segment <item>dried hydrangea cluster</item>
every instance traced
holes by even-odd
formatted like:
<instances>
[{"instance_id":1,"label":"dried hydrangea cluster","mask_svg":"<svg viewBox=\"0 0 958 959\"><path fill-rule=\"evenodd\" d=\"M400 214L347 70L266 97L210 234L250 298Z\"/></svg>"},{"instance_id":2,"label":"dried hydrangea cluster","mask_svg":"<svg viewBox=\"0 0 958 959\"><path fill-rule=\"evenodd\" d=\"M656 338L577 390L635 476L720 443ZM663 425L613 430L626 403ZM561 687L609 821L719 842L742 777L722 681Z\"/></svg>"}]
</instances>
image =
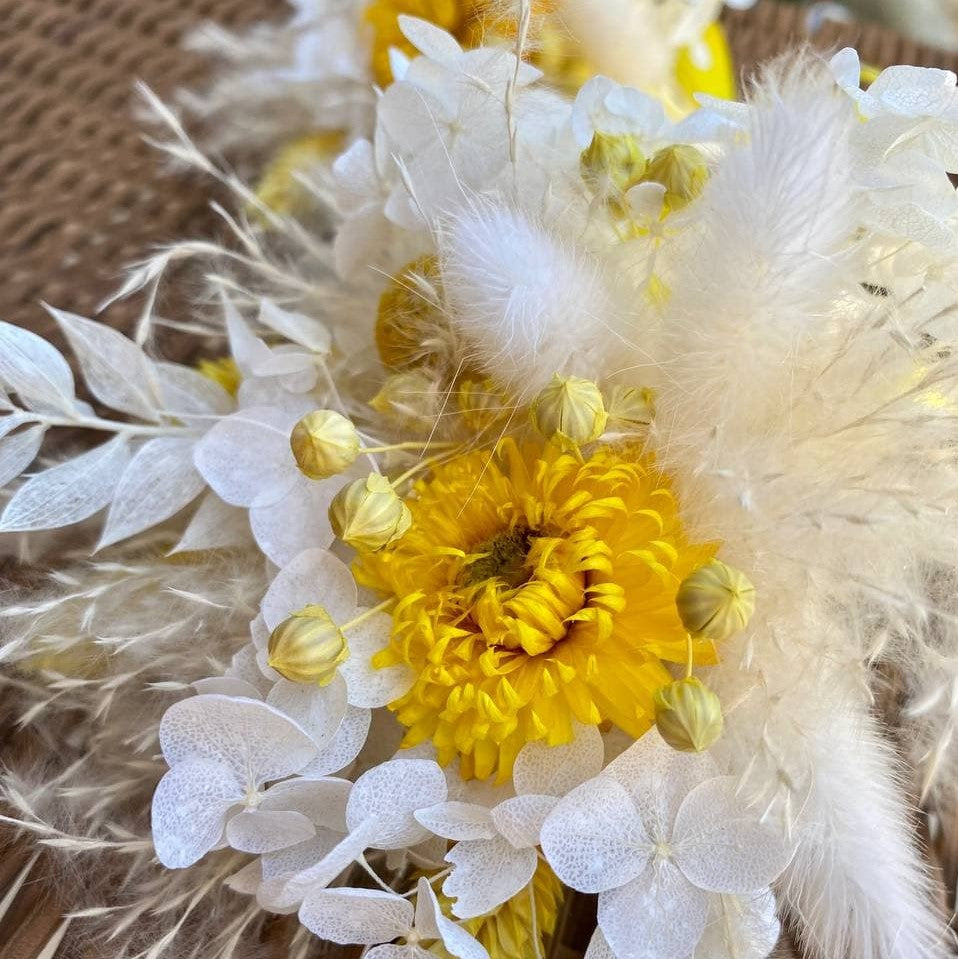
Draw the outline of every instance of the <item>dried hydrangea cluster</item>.
<instances>
[{"instance_id":1,"label":"dried hydrangea cluster","mask_svg":"<svg viewBox=\"0 0 958 959\"><path fill-rule=\"evenodd\" d=\"M529 959L543 956L569 891L599 895L589 959L767 959L788 916L812 956L890 959L947 956L948 936L911 834L907 781L933 810L956 800L958 760L951 745L958 663L954 594L958 302L958 205L946 172L958 168L958 93L954 74L898 66L861 91L852 50L823 63L805 54L771 67L742 104L711 99L684 119L670 119L659 99L599 75L574 92L542 75L546 49L525 46L555 11L522 5L514 22L495 5L414 5L452 11L444 28L374 2L364 12L389 54L372 61L382 83L369 130L328 161L321 179L300 181L326 226L287 214L234 182L253 216L230 222L237 245L179 244L134 271L124 292L155 286L169 262L198 257L218 291L191 329L220 334L225 354L193 368L156 360L150 313L133 341L94 322L53 309L101 412L77 397L70 367L54 347L23 329L0 324L0 473L5 483L29 470L48 430L70 425L113 435L104 444L12 483L0 530L24 535L86 521L106 510L97 549L153 602L116 611L106 636L140 635L140 665L104 664L71 680L68 660L91 636L56 619L61 605L108 590L95 566L65 576L66 598L12 608L4 656L56 690L138 688L146 678L173 700L156 727L119 728L119 743L163 752L152 805L152 848L171 876L223 864L217 876L252 906L228 927L238 938L253 913L297 914L302 927L329 943L363 946L369 959ZM869 706L883 679L876 665L903 675L908 748L896 758ZM217 628L162 623L162 577L176 596L223 612ZM242 605L222 601L222 556L247 565ZM176 154L214 172L168 111ZM142 568L117 561L146 544ZM476 22L494 39L476 47Z\"/></svg>"}]
</instances>

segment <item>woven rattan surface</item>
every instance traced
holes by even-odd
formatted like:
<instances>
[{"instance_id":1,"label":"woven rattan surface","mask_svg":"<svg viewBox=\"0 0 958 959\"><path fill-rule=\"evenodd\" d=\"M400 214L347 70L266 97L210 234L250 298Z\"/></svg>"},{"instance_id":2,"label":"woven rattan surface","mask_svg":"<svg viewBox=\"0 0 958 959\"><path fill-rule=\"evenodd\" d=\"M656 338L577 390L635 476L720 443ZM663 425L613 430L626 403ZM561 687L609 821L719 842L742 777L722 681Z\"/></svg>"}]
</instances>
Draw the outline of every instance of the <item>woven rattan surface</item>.
<instances>
[{"instance_id":1,"label":"woven rattan surface","mask_svg":"<svg viewBox=\"0 0 958 959\"><path fill-rule=\"evenodd\" d=\"M115 288L120 269L153 246L178 237L207 235L217 227L208 206L210 184L187 177L171 177L142 138L133 117L132 82L140 78L163 95L198 82L203 76L203 61L179 48L182 34L206 18L230 27L287 14L283 0L0 0L0 276L0 317L48 334L51 328L38 302L42 300L88 315ZM23 872L34 853L22 846L0 851L0 959L82 959L55 946L62 908L43 858ZM745 75L759 62L806 38L804 11L765 0L750 12L725 14L736 62ZM955 67L955 56L916 45L878 27L826 27L813 42L823 49L855 44L866 61L880 66L898 62ZM104 319L117 327L127 326L136 310L135 302L113 306ZM4 894L22 873L26 880L3 914ZM109 949L92 945L82 957L110 957ZM567 941L575 941L576 916L566 921ZM556 955L569 959L582 952L564 949Z\"/></svg>"}]
</instances>

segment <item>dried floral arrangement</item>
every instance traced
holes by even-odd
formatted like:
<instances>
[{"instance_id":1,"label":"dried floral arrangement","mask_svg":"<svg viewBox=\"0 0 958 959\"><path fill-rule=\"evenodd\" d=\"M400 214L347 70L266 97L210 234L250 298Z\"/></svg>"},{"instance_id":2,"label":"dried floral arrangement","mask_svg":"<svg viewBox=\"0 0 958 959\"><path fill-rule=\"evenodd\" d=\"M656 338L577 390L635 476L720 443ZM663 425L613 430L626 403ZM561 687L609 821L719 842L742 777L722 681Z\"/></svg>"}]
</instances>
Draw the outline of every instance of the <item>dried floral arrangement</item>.
<instances>
[{"instance_id":1,"label":"dried floral arrangement","mask_svg":"<svg viewBox=\"0 0 958 959\"><path fill-rule=\"evenodd\" d=\"M563 904L575 892L599 897L588 959L766 959L787 920L812 958L911 959L951 955L951 938L914 835L915 798L933 815L956 808L956 569L958 203L947 172L958 168L958 90L950 72L894 66L861 89L858 55L845 49L826 62L804 51L771 66L735 103L713 3L363 3L316 0L285 24L237 38L212 29L196 40L227 59L220 80L184 105L209 123L209 144L257 143L275 154L256 190L206 156L170 109L145 92L168 133L162 148L229 185L240 203L224 216L229 242L178 242L133 269L119 296L147 291L143 318L131 337L51 306L96 407L78 397L72 367L55 347L27 330L0 323L0 529L23 563L46 561L52 572L8 595L0 620L8 721L33 728L46 748L40 765L10 765L2 780L11 821L99 875L75 915L103 923L117 956L240 956L276 914L295 917L287 954L302 957L354 946L371 959L534 959L545 956ZM171 263L195 263L206 279L193 317L162 318L156 294ZM197 366L164 362L159 346L168 327L197 338ZM893 673L903 690L896 731L881 724L872 708ZM65 426L100 438L71 456L44 442ZM622 33L658 55L623 59Z\"/></svg>"}]
</instances>

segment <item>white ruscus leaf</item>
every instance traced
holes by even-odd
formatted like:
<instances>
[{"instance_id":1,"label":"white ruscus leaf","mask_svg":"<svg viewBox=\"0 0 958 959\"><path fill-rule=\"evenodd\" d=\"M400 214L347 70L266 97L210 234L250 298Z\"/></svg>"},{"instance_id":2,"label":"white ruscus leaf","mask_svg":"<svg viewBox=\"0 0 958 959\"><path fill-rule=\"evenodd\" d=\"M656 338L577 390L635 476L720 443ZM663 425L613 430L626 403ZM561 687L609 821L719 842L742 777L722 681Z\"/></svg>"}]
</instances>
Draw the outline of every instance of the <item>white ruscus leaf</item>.
<instances>
[{"instance_id":1,"label":"white ruscus leaf","mask_svg":"<svg viewBox=\"0 0 958 959\"><path fill-rule=\"evenodd\" d=\"M206 484L192 463L194 440L178 437L160 437L146 442L136 453L124 471L117 486L98 548L103 548L168 519L198 496Z\"/></svg>"},{"instance_id":2,"label":"white ruscus leaf","mask_svg":"<svg viewBox=\"0 0 958 959\"><path fill-rule=\"evenodd\" d=\"M151 421L157 421L157 409L160 405L158 385L150 361L139 347L125 336L103 324L47 306L48 310L60 325L76 356L89 389L103 403L111 408Z\"/></svg>"},{"instance_id":3,"label":"white ruscus leaf","mask_svg":"<svg viewBox=\"0 0 958 959\"><path fill-rule=\"evenodd\" d=\"M112 440L76 457L40 473L30 479L14 494L0 518L0 532L10 532L58 528L86 519L109 503L130 456L125 437L118 436Z\"/></svg>"},{"instance_id":4,"label":"white ruscus leaf","mask_svg":"<svg viewBox=\"0 0 958 959\"><path fill-rule=\"evenodd\" d=\"M34 333L8 323L0 322L0 382L11 392L16 393L22 404L33 409L54 409L60 411L72 411L74 407L75 389L72 372L64 357L50 344Z\"/></svg>"},{"instance_id":5,"label":"white ruscus leaf","mask_svg":"<svg viewBox=\"0 0 958 959\"><path fill-rule=\"evenodd\" d=\"M5 485L25 470L34 459L42 443L45 432L45 426L35 424L15 432L8 432L0 438L0 487ZM0 434L4 434L4 428L13 417L8 417L4 420L0 420Z\"/></svg>"}]
</instances>

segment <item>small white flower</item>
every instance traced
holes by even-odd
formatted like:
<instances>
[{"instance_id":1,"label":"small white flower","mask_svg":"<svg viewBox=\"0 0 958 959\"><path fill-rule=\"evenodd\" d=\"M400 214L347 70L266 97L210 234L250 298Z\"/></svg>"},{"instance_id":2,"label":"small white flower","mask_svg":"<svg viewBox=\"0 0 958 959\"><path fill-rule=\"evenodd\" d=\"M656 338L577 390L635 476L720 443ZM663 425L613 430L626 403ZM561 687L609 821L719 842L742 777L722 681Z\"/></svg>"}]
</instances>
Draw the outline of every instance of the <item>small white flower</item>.
<instances>
[{"instance_id":1,"label":"small white flower","mask_svg":"<svg viewBox=\"0 0 958 959\"><path fill-rule=\"evenodd\" d=\"M307 835L305 818L276 814L261 788L268 782L282 779L302 770L316 755L316 744L298 725L269 705L254 700L229 698L221 695L202 695L174 704L163 716L159 731L160 746L170 769L159 783L153 798L152 815L153 838L159 860L172 869L191 865L219 844L239 805L249 812L243 835L259 846L297 843ZM265 800L266 809L258 811Z\"/></svg>"},{"instance_id":2,"label":"small white flower","mask_svg":"<svg viewBox=\"0 0 958 959\"><path fill-rule=\"evenodd\" d=\"M443 886L444 894L456 899L453 911L457 917L467 919L487 913L518 893L532 881L538 862L537 848L543 823L562 795L595 775L602 769L603 747L601 736L596 727L577 725L577 736L571 744L553 747L538 743L527 744L519 753L514 768L514 781L517 795L503 800L490 808L473 802L449 801L416 811L415 818L433 833L457 842L445 857L455 867Z\"/></svg>"},{"instance_id":3,"label":"small white flower","mask_svg":"<svg viewBox=\"0 0 958 959\"><path fill-rule=\"evenodd\" d=\"M653 729L595 778L582 784L559 802L542 827L542 852L560 879L576 890L599 894L599 927L617 959L688 959L706 929L711 894L760 895L788 864L792 850L781 835L742 807L732 777L714 776L714 766L707 756L674 752Z\"/></svg>"},{"instance_id":4,"label":"small white flower","mask_svg":"<svg viewBox=\"0 0 958 959\"><path fill-rule=\"evenodd\" d=\"M435 954L423 945L436 943L441 944L445 951L458 959L488 959L488 954L483 946L464 930L442 914L434 892L424 877L418 883L415 909L404 897L378 890L343 888L317 890L306 898L299 912L300 921L322 939L339 944L359 944L375 946L364 954L370 959L431 959Z\"/></svg>"}]
</instances>

